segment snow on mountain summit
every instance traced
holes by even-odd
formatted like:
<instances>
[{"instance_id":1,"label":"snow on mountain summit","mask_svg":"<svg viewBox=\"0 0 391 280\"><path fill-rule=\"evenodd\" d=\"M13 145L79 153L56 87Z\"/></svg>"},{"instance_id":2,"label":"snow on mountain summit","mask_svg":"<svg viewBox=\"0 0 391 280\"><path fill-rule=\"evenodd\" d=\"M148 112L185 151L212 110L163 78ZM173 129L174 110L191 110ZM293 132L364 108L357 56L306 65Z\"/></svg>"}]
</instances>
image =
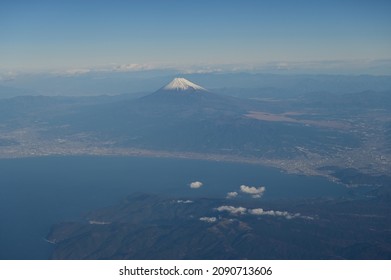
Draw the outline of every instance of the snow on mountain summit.
<instances>
[{"instance_id":1,"label":"snow on mountain summit","mask_svg":"<svg viewBox=\"0 0 391 280\"><path fill-rule=\"evenodd\" d=\"M162 88L165 90L174 90L181 91L186 90L207 91L204 88L191 82L184 78L175 78L168 84L164 87Z\"/></svg>"}]
</instances>

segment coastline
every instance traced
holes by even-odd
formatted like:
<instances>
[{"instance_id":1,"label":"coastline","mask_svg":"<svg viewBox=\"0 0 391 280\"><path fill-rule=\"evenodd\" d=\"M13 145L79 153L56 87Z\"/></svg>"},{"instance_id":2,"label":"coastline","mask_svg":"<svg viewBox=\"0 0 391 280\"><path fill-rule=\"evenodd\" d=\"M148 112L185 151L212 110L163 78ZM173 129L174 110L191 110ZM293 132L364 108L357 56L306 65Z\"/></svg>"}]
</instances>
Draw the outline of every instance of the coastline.
<instances>
[{"instance_id":1,"label":"coastline","mask_svg":"<svg viewBox=\"0 0 391 280\"><path fill-rule=\"evenodd\" d=\"M23 158L46 157L50 157L54 156L61 157L86 156L109 157L136 157L159 158L185 159L190 160L201 160L219 162L227 162L257 165L279 169L279 170L288 174L293 174L307 176L318 176L323 177L334 183L341 184L347 187L353 187L351 186L340 182L338 178L332 176L326 172L320 172L323 170L317 170L317 166L312 166L308 160L307 164L303 164L303 159L277 159L259 158L237 155L201 153L193 152L184 152L156 150L129 148L86 147L82 149L70 149L65 152L63 148L61 151L37 151L33 152L29 151L21 151L14 153L4 154L4 152L0 153L0 159L14 159Z\"/></svg>"}]
</instances>

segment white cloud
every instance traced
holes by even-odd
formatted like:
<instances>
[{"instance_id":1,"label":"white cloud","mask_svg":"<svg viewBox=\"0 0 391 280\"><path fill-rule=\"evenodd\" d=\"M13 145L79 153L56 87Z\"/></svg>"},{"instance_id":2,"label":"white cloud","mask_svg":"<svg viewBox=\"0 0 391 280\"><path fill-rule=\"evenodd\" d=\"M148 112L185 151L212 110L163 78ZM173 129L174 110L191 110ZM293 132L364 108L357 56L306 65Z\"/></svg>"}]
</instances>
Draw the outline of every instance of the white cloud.
<instances>
[{"instance_id":1,"label":"white cloud","mask_svg":"<svg viewBox=\"0 0 391 280\"><path fill-rule=\"evenodd\" d=\"M10 81L15 80L18 74L16 72L10 71L6 71L8 72L1 72L0 75L0 81Z\"/></svg>"},{"instance_id":2,"label":"white cloud","mask_svg":"<svg viewBox=\"0 0 391 280\"><path fill-rule=\"evenodd\" d=\"M91 69L85 68L79 68L75 69L69 69L64 72L66 73L63 73L63 75L68 76L77 76L89 73L91 72Z\"/></svg>"},{"instance_id":3,"label":"white cloud","mask_svg":"<svg viewBox=\"0 0 391 280\"><path fill-rule=\"evenodd\" d=\"M248 212L253 215L264 215L264 210L262 208L258 208L256 209L249 209Z\"/></svg>"},{"instance_id":4,"label":"white cloud","mask_svg":"<svg viewBox=\"0 0 391 280\"><path fill-rule=\"evenodd\" d=\"M240 188L240 190L244 193L252 195L253 198L260 198L263 194L265 192L266 188L262 186L257 188L256 187L252 187L244 185L241 185Z\"/></svg>"},{"instance_id":5,"label":"white cloud","mask_svg":"<svg viewBox=\"0 0 391 280\"><path fill-rule=\"evenodd\" d=\"M210 223L213 223L217 221L217 218L215 217L202 217L198 220Z\"/></svg>"},{"instance_id":6,"label":"white cloud","mask_svg":"<svg viewBox=\"0 0 391 280\"><path fill-rule=\"evenodd\" d=\"M228 192L226 198L231 199L229 198L234 198L239 194L237 192Z\"/></svg>"},{"instance_id":7,"label":"white cloud","mask_svg":"<svg viewBox=\"0 0 391 280\"><path fill-rule=\"evenodd\" d=\"M196 182L191 182L190 184L190 188L197 189L203 186L203 183L199 181L194 181Z\"/></svg>"},{"instance_id":8,"label":"white cloud","mask_svg":"<svg viewBox=\"0 0 391 280\"><path fill-rule=\"evenodd\" d=\"M239 214L237 215L245 214L247 210L246 208L242 207L226 206L221 206L215 209L220 212L221 212L225 211L230 213L231 214Z\"/></svg>"},{"instance_id":9,"label":"white cloud","mask_svg":"<svg viewBox=\"0 0 391 280\"><path fill-rule=\"evenodd\" d=\"M307 219L313 220L313 217L305 216L304 216L299 213L290 213L286 211L270 210L265 211L264 209L260 208L251 209L247 209L243 207L239 207L229 206L224 205L217 208L216 209L217 211L222 212L229 212L230 214L237 215L242 215L247 213L252 215L261 216L265 216L282 217L288 219L298 218Z\"/></svg>"},{"instance_id":10,"label":"white cloud","mask_svg":"<svg viewBox=\"0 0 391 280\"><path fill-rule=\"evenodd\" d=\"M151 70L157 68L154 66L149 64L145 64L131 63L132 64L127 64L119 65L114 67L113 71L124 72L132 71L136 71Z\"/></svg>"},{"instance_id":11,"label":"white cloud","mask_svg":"<svg viewBox=\"0 0 391 280\"><path fill-rule=\"evenodd\" d=\"M179 69L183 74L199 74L216 73L224 71L222 70L224 69L218 68L208 68L210 67L204 68L200 68L194 67L196 68L189 67L191 68Z\"/></svg>"},{"instance_id":12,"label":"white cloud","mask_svg":"<svg viewBox=\"0 0 391 280\"><path fill-rule=\"evenodd\" d=\"M177 203L183 204L187 204L192 203L194 202L191 200L177 200Z\"/></svg>"},{"instance_id":13,"label":"white cloud","mask_svg":"<svg viewBox=\"0 0 391 280\"><path fill-rule=\"evenodd\" d=\"M261 208L258 208L254 209L250 209L247 211L251 214L256 215L264 215L277 216L292 217L292 215L286 211L278 211L270 210L266 211Z\"/></svg>"},{"instance_id":14,"label":"white cloud","mask_svg":"<svg viewBox=\"0 0 391 280\"><path fill-rule=\"evenodd\" d=\"M314 218L307 216L303 216L299 213L290 213L286 211L280 211L270 210L266 211L261 208L257 208L255 209L249 209L248 212L249 214L261 216L262 215L273 216L280 217L284 217L287 219L297 218L310 219L312 220Z\"/></svg>"}]
</instances>

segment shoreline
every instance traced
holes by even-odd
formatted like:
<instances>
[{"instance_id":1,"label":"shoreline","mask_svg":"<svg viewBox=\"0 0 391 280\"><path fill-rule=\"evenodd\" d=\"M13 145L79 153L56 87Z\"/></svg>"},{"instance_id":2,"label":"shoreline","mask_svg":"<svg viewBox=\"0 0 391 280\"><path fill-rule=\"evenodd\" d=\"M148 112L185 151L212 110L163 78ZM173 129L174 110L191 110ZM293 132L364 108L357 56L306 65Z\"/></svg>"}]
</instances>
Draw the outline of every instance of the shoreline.
<instances>
[{"instance_id":1,"label":"shoreline","mask_svg":"<svg viewBox=\"0 0 391 280\"><path fill-rule=\"evenodd\" d=\"M109 157L135 157L158 158L184 159L189 160L201 160L217 162L225 162L249 164L262 166L266 167L275 168L287 174L293 174L305 176L317 176L325 178L331 182L343 185L346 187L355 187L355 186L342 183L339 179L328 174L320 172L311 166L310 165L297 167L299 159L277 159L255 158L241 156L217 154L210 154L191 152L180 152L159 150L155 150L128 148L104 148L92 147L89 149L85 149L76 151L60 152L56 151L48 152L24 152L14 153L7 155L0 153L0 159L14 159L31 158L54 157L69 157L86 156Z\"/></svg>"}]
</instances>

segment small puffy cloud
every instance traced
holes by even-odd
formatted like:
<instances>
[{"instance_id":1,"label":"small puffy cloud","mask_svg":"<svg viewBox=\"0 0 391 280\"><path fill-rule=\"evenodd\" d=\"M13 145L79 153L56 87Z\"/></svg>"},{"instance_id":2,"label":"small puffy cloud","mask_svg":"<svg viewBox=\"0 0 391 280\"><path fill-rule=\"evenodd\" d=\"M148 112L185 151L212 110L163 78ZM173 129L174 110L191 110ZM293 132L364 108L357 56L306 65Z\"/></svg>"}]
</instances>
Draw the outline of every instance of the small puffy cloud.
<instances>
[{"instance_id":1,"label":"small puffy cloud","mask_svg":"<svg viewBox=\"0 0 391 280\"><path fill-rule=\"evenodd\" d=\"M177 200L176 202L180 204L189 204L194 202L191 200Z\"/></svg>"},{"instance_id":2,"label":"small puffy cloud","mask_svg":"<svg viewBox=\"0 0 391 280\"><path fill-rule=\"evenodd\" d=\"M287 219L299 218L308 219L314 219L311 217L307 216L303 216L299 213L290 213L286 211L280 211L270 210L266 211L261 208L258 208L254 209L250 209L249 208L248 213L254 215L259 215L257 216L263 215L279 217L284 217Z\"/></svg>"},{"instance_id":3,"label":"small puffy cloud","mask_svg":"<svg viewBox=\"0 0 391 280\"><path fill-rule=\"evenodd\" d=\"M228 192L226 198L231 199L231 198L235 198L238 194L237 192Z\"/></svg>"},{"instance_id":4,"label":"small puffy cloud","mask_svg":"<svg viewBox=\"0 0 391 280\"><path fill-rule=\"evenodd\" d=\"M277 216L281 216L288 217L292 215L286 211L278 211L270 210L266 211L261 208L258 208L254 209L250 209L247 211L251 214L256 215L262 215Z\"/></svg>"},{"instance_id":5,"label":"small puffy cloud","mask_svg":"<svg viewBox=\"0 0 391 280\"><path fill-rule=\"evenodd\" d=\"M190 184L190 188L197 189L203 186L203 183L199 181L194 181L196 182L191 182Z\"/></svg>"},{"instance_id":6,"label":"small puffy cloud","mask_svg":"<svg viewBox=\"0 0 391 280\"><path fill-rule=\"evenodd\" d=\"M244 193L252 195L253 198L260 198L263 194L265 192L266 188L262 186L257 188L258 187L254 187L243 185L241 185L240 188L240 190Z\"/></svg>"},{"instance_id":7,"label":"small puffy cloud","mask_svg":"<svg viewBox=\"0 0 391 280\"><path fill-rule=\"evenodd\" d=\"M217 218L215 217L202 217L198 220L203 221L209 223L213 223L217 221Z\"/></svg>"},{"instance_id":8,"label":"small puffy cloud","mask_svg":"<svg viewBox=\"0 0 391 280\"><path fill-rule=\"evenodd\" d=\"M249 209L248 212L253 215L262 215L264 214L264 210L262 208L259 208L255 209Z\"/></svg>"},{"instance_id":9,"label":"small puffy cloud","mask_svg":"<svg viewBox=\"0 0 391 280\"><path fill-rule=\"evenodd\" d=\"M220 212L224 212L225 211L230 213L231 214L239 215L244 214L246 213L247 209L243 207L239 207L229 206L224 205L219 207L215 209Z\"/></svg>"}]
</instances>

